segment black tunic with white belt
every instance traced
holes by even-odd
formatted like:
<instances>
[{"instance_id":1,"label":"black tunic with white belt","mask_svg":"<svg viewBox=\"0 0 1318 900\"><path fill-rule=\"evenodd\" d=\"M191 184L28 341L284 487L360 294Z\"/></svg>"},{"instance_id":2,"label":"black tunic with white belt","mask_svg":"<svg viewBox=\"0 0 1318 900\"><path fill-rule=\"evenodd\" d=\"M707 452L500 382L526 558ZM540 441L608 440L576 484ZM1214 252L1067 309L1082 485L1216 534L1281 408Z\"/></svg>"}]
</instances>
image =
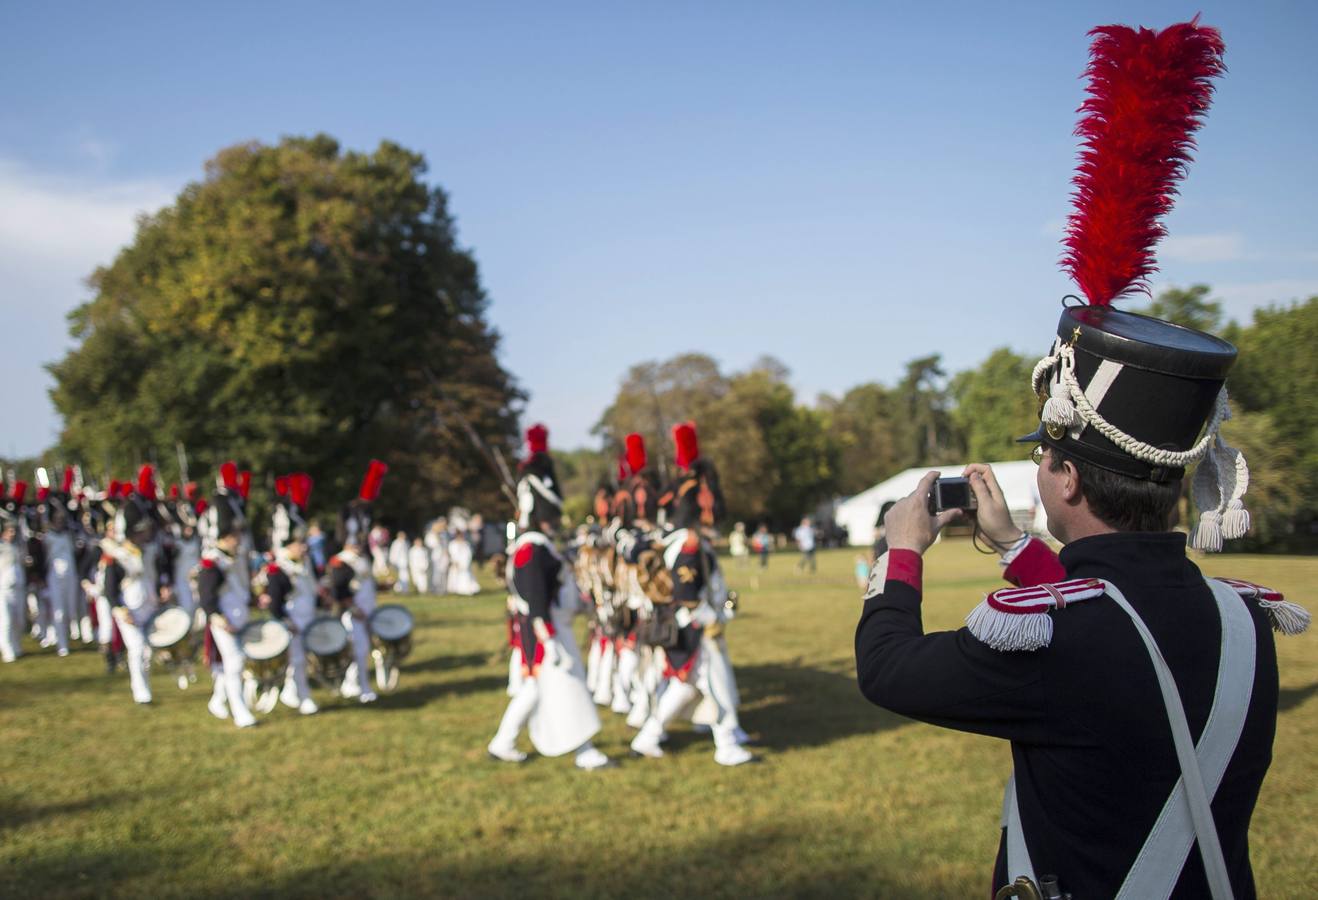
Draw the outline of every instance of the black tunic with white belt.
<instances>
[{"instance_id":1,"label":"black tunic with white belt","mask_svg":"<svg viewBox=\"0 0 1318 900\"><path fill-rule=\"evenodd\" d=\"M925 635L921 619L921 559L914 551L891 551L884 585L872 587L856 632L857 677L864 696L881 707L936 725L1011 740L1022 828L1036 873L1057 873L1062 888L1079 897L1114 897L1181 773L1150 656L1129 617L1106 595L1050 612L1054 633L1050 645L1034 651L1001 652L988 647L966 629ZM1102 578L1119 588L1150 629L1178 685L1192 734L1197 740L1206 723L1215 693L1222 624L1212 592L1186 554L1183 534L1120 533L1083 538L1062 549L1060 560L1036 540L1007 568L1007 579L1025 586L1069 578ZM1272 626L1263 609L1243 598L1253 616L1256 638L1255 682L1243 732L1211 805L1236 898L1256 896L1247 840L1250 819L1271 758L1278 699L1278 675ZM1207 881L1197 846L1190 851L1173 897L1208 897ZM1005 850L1000 847L993 886L1007 884Z\"/></svg>"}]
</instances>

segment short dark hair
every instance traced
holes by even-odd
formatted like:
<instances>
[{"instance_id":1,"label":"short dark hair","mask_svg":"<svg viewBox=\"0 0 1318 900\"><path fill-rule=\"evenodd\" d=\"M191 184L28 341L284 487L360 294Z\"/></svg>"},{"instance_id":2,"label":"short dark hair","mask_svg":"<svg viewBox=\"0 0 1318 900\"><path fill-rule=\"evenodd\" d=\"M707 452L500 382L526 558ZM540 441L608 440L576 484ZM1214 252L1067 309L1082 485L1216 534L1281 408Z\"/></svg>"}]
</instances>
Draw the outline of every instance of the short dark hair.
<instances>
[{"instance_id":1,"label":"short dark hair","mask_svg":"<svg viewBox=\"0 0 1318 900\"><path fill-rule=\"evenodd\" d=\"M1182 479L1158 483L1115 473L1078 459L1048 445L1048 464L1050 471L1059 472L1067 461L1077 469L1082 493L1095 516L1115 530L1126 532L1162 532L1170 530L1173 513L1181 494Z\"/></svg>"}]
</instances>

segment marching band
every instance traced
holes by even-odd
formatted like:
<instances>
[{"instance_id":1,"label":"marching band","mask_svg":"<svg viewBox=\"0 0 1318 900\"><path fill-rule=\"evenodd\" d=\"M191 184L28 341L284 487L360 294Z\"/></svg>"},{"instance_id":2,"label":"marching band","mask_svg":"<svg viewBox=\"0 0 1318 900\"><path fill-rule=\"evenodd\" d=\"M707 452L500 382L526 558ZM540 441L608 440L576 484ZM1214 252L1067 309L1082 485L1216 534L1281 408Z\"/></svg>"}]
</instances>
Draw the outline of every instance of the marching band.
<instances>
[{"instance_id":1,"label":"marching band","mask_svg":"<svg viewBox=\"0 0 1318 900\"><path fill-rule=\"evenodd\" d=\"M194 482L160 493L153 465L142 466L134 482L112 480L104 490L82 484L79 470L67 468L60 490L51 490L43 470L35 503L28 503L25 482L0 483L0 659L15 661L29 619L36 637L65 656L70 639L98 642L109 672L126 667L134 702L151 704L150 668L164 667L184 690L196 682L199 662L213 679L209 713L247 729L282 704L306 716L318 713L313 687L368 705L398 686L401 662L411 650L414 618L405 606L377 601L393 580L372 546L373 507L389 467L372 459L358 493L337 516L338 552L316 564L308 542L311 478L302 472L276 477L267 553L258 554L248 507L252 476L230 461L220 465L214 492L205 498ZM640 435L628 435L617 482L600 484L593 518L570 542L560 539L563 500L542 424L531 427L516 487L519 520L505 552L510 658L507 707L487 750L498 761L519 762L527 757L515 744L523 729L541 756L572 755L576 767L588 770L616 765L590 742L602 726L597 706L618 713L635 732L632 756L661 757L668 726L682 716L713 737L716 763L732 766L753 760L737 716L738 695L724 631L737 609L707 535L724 507L716 470L699 452L694 425L685 422L674 429L678 479L662 490ZM589 618L585 658L572 634L576 615Z\"/></svg>"}]
</instances>

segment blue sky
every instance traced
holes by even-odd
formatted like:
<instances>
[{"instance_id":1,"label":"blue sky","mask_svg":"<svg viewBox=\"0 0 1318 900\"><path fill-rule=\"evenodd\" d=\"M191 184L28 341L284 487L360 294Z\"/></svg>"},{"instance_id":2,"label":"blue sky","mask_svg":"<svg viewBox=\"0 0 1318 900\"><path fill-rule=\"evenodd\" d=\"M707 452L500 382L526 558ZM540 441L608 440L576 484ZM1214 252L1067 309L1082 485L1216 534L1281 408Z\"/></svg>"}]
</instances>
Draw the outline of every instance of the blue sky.
<instances>
[{"instance_id":1,"label":"blue sky","mask_svg":"<svg viewBox=\"0 0 1318 900\"><path fill-rule=\"evenodd\" d=\"M68 348L63 314L88 296L81 280L131 238L135 213L167 203L221 146L323 131L360 150L389 138L427 155L431 178L449 192L462 239L479 261L506 363L531 395L528 417L547 422L558 447L593 443L589 430L631 364L690 350L707 351L733 370L768 352L786 362L802 400L871 380L891 382L911 357L941 351L950 370L974 365L996 346L1044 351L1067 280L1056 267L1075 150L1072 132L1091 26L1113 22L1161 27L1199 12L1225 35L1228 65L1160 256L1159 285L1210 282L1236 318L1258 305L1318 294L1318 123L1317 3L958 3L366 4L292 2L276 4L9 4L0 32L0 366L8 414L0 454L30 454L50 445L58 429L41 366Z\"/></svg>"}]
</instances>

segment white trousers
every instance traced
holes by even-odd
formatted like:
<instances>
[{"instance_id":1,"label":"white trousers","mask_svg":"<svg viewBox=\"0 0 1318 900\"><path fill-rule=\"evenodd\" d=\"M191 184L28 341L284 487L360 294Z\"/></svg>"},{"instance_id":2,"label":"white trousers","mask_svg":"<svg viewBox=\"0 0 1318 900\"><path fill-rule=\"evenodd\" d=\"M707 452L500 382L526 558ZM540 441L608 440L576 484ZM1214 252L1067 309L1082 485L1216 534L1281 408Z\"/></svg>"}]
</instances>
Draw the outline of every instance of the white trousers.
<instances>
[{"instance_id":1,"label":"white trousers","mask_svg":"<svg viewBox=\"0 0 1318 900\"><path fill-rule=\"evenodd\" d=\"M149 604L136 610L129 610L130 617L128 621L120 620L119 625L125 648L125 654L130 677L130 685L134 700L140 703L151 702L152 695L148 679L151 649L147 643L142 629L154 610L154 604Z\"/></svg>"},{"instance_id":2,"label":"white trousers","mask_svg":"<svg viewBox=\"0 0 1318 900\"><path fill-rule=\"evenodd\" d=\"M293 635L289 648L289 665L287 671L284 690L290 693L295 693L299 703L311 698L310 686L308 680L306 652L301 639L301 633Z\"/></svg>"},{"instance_id":3,"label":"white trousers","mask_svg":"<svg viewBox=\"0 0 1318 900\"><path fill-rule=\"evenodd\" d=\"M213 640L221 658L222 672L215 679L214 698L227 702L232 718L239 725L254 719L244 700L242 675L244 667L244 657L236 636L223 627L212 624L210 627Z\"/></svg>"},{"instance_id":4,"label":"white trousers","mask_svg":"<svg viewBox=\"0 0 1318 900\"><path fill-rule=\"evenodd\" d=\"M491 745L500 750L509 750L514 749L517 737L535 711L539 700L539 688L535 678L525 678L511 697Z\"/></svg>"},{"instance_id":5,"label":"white trousers","mask_svg":"<svg viewBox=\"0 0 1318 900\"><path fill-rule=\"evenodd\" d=\"M110 645L113 639L114 622L112 616L112 606L106 598L97 596L95 600L97 615L97 642L102 645Z\"/></svg>"},{"instance_id":6,"label":"white trousers","mask_svg":"<svg viewBox=\"0 0 1318 900\"><path fill-rule=\"evenodd\" d=\"M33 635L46 647L55 643L56 639L55 629L51 613L51 608L48 589L44 586L39 588L29 588L28 605L33 622Z\"/></svg>"},{"instance_id":7,"label":"white trousers","mask_svg":"<svg viewBox=\"0 0 1318 900\"><path fill-rule=\"evenodd\" d=\"M371 684L372 667L370 665L371 640L368 622L365 618L359 619L345 612L344 623L350 630L353 646L356 677L362 694L373 693L374 689Z\"/></svg>"},{"instance_id":8,"label":"white trousers","mask_svg":"<svg viewBox=\"0 0 1318 900\"><path fill-rule=\"evenodd\" d=\"M62 650L68 650L71 623L79 621L77 594L80 589L74 567L63 560L54 560L48 569L47 596L54 627L57 646Z\"/></svg>"},{"instance_id":9,"label":"white trousers","mask_svg":"<svg viewBox=\"0 0 1318 900\"><path fill-rule=\"evenodd\" d=\"M0 659L6 662L12 661L21 655L21 639L26 623L26 592L11 590L0 595Z\"/></svg>"}]
</instances>

